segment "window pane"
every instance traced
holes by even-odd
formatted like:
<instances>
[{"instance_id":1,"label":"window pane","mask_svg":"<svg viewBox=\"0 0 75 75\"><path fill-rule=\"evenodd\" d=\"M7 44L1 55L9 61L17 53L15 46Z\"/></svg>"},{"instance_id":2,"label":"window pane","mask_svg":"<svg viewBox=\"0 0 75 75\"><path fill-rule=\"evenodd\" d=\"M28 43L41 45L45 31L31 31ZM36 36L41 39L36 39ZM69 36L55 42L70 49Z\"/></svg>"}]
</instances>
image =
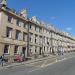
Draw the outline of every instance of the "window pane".
<instances>
[{"instance_id":1,"label":"window pane","mask_svg":"<svg viewBox=\"0 0 75 75\"><path fill-rule=\"evenodd\" d=\"M17 30L16 33L16 39L19 40L20 36L20 31Z\"/></svg>"},{"instance_id":2,"label":"window pane","mask_svg":"<svg viewBox=\"0 0 75 75\"><path fill-rule=\"evenodd\" d=\"M16 23L18 27L19 25L20 27L20 21L18 19Z\"/></svg>"},{"instance_id":3,"label":"window pane","mask_svg":"<svg viewBox=\"0 0 75 75\"><path fill-rule=\"evenodd\" d=\"M6 37L7 37L11 38L12 34L12 28L7 27L6 32Z\"/></svg>"},{"instance_id":4,"label":"window pane","mask_svg":"<svg viewBox=\"0 0 75 75\"><path fill-rule=\"evenodd\" d=\"M4 53L8 53L9 45L5 45L4 49Z\"/></svg>"},{"instance_id":5,"label":"window pane","mask_svg":"<svg viewBox=\"0 0 75 75\"><path fill-rule=\"evenodd\" d=\"M23 41L27 41L27 34L25 33L23 33Z\"/></svg>"},{"instance_id":6,"label":"window pane","mask_svg":"<svg viewBox=\"0 0 75 75\"><path fill-rule=\"evenodd\" d=\"M15 54L17 54L18 48L18 46L15 46L14 51Z\"/></svg>"},{"instance_id":7,"label":"window pane","mask_svg":"<svg viewBox=\"0 0 75 75\"><path fill-rule=\"evenodd\" d=\"M27 29L28 29L28 25L24 23L24 28Z\"/></svg>"},{"instance_id":8,"label":"window pane","mask_svg":"<svg viewBox=\"0 0 75 75\"><path fill-rule=\"evenodd\" d=\"M29 25L29 29L32 29L32 25Z\"/></svg>"},{"instance_id":9,"label":"window pane","mask_svg":"<svg viewBox=\"0 0 75 75\"><path fill-rule=\"evenodd\" d=\"M10 16L8 16L8 21L11 22L12 21L12 17Z\"/></svg>"}]
</instances>

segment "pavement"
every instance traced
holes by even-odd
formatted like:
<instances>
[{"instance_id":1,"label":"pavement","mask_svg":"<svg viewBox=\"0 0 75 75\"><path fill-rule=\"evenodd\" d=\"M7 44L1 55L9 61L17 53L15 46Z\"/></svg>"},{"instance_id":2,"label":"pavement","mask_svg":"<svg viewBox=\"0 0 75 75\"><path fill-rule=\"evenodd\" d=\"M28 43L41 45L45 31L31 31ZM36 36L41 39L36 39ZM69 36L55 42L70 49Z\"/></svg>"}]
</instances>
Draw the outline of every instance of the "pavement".
<instances>
[{"instance_id":1,"label":"pavement","mask_svg":"<svg viewBox=\"0 0 75 75\"><path fill-rule=\"evenodd\" d=\"M38 75L38 73L36 72L36 74L33 74L33 72L35 72L35 71L39 71L39 70L46 69L46 67L49 67L49 66L54 64L55 65L57 63L61 62L61 61L67 61L67 59L70 59L71 60L71 59L74 59L74 60L72 60L73 64L75 65L75 61L74 60L75 60L75 52L74 53L68 53L63 55L63 56L58 56L58 55L53 56L53 55L50 55L51 56L45 57L45 58L36 59L35 60L33 59L33 60L30 60L25 62L22 62L22 63L13 63L9 65L7 65L3 67L0 66L0 73L1 75L6 75L7 74L7 75L18 75L18 73L19 73L19 75L23 75L23 73L24 73L24 75L28 74L27 75L30 75L30 73L32 73L31 75ZM66 66L66 65L63 65L61 68L64 66ZM57 75L57 74L52 74L52 75ZM69 62L66 62L66 63L69 63ZM16 74L13 74L13 72ZM43 74L43 75L46 75L46 74ZM54 71L55 69L53 69ZM9 71L11 72L9 73ZM51 75L50 73L49 75ZM61 66L63 63L60 66ZM53 67L51 68L52 69ZM58 67L55 67L58 68ZM24 72L22 73L22 72ZM69 61L69 60L68 61ZM65 64L65 63L64 63ZM18 73L17 73L18 72ZM20 73L19 72L20 72ZM39 72L40 73L40 72ZM22 74L21 74L22 73ZM42 75L42 74L41 74Z\"/></svg>"},{"instance_id":2,"label":"pavement","mask_svg":"<svg viewBox=\"0 0 75 75\"><path fill-rule=\"evenodd\" d=\"M53 61L55 61L56 57L57 56L49 55L49 56L41 58L34 59L23 62L18 63L20 62L12 63L8 64L10 63L4 63L4 64L3 68L1 64L0 66L0 70L3 69L9 68L10 67L17 66L25 64L32 64L37 63L41 61L49 59Z\"/></svg>"},{"instance_id":3,"label":"pavement","mask_svg":"<svg viewBox=\"0 0 75 75\"><path fill-rule=\"evenodd\" d=\"M75 75L75 53L69 53L71 54L66 54L63 56L56 56L57 60L56 58L56 61L51 62L51 58L49 59L48 57L48 60L46 56L46 60L47 59L46 61L44 57L44 59L37 59L34 63L33 61L29 61L25 63L22 64L24 65L20 65L20 63L17 67L16 65L18 64L12 66L6 67L8 68L2 69L0 71L0 75ZM53 58L52 59L53 61Z\"/></svg>"}]
</instances>

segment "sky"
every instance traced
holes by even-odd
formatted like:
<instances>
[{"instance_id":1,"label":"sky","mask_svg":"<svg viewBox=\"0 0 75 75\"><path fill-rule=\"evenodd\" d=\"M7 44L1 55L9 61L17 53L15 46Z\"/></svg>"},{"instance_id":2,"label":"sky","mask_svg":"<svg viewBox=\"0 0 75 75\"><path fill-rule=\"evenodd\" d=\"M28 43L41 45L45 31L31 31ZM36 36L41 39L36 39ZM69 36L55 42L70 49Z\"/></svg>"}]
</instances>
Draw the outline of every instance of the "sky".
<instances>
[{"instance_id":1,"label":"sky","mask_svg":"<svg viewBox=\"0 0 75 75\"><path fill-rule=\"evenodd\" d=\"M69 33L70 35L75 36L75 0L7 0L7 6L10 8L15 9L18 13L21 9L25 9L23 8L27 9L28 13L28 15L29 17L36 16L39 21L43 21L47 24L51 24L60 30L64 31Z\"/></svg>"}]
</instances>

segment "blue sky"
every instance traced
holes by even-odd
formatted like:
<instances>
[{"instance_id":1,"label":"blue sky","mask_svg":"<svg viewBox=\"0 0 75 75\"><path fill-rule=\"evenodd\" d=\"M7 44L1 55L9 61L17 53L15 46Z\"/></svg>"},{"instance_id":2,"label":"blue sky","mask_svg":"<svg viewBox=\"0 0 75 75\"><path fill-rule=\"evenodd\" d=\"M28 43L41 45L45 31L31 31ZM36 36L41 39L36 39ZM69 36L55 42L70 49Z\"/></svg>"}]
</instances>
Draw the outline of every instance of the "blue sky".
<instances>
[{"instance_id":1,"label":"blue sky","mask_svg":"<svg viewBox=\"0 0 75 75\"><path fill-rule=\"evenodd\" d=\"M46 21L44 22L47 23L48 25L48 23L52 24L59 29L63 31L69 32L72 36L75 36L75 0L7 0L7 6L11 8L14 8L17 12L23 8L29 9L28 10L29 17L33 16L37 16L38 20Z\"/></svg>"}]
</instances>

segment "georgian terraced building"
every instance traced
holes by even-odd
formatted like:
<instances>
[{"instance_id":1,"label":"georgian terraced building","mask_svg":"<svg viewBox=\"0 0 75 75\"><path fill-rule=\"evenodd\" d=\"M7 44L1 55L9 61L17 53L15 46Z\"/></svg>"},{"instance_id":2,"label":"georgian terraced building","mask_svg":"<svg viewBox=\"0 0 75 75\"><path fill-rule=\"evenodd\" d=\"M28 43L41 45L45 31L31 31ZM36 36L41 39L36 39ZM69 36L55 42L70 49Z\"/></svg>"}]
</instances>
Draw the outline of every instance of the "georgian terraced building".
<instances>
[{"instance_id":1,"label":"georgian terraced building","mask_svg":"<svg viewBox=\"0 0 75 75\"><path fill-rule=\"evenodd\" d=\"M60 49L64 51L65 52L70 52L75 50L75 39L68 34L69 33L63 32L55 28L51 25L47 25L47 28L44 22L41 22L37 21L36 17L34 16L30 19L29 17L28 19L27 12L28 11L24 10L24 9L19 12L19 14L18 14L13 10L12 10L5 5L6 4L1 4L0 9L0 55L4 54L7 59L13 59L13 58L15 55L23 53L25 57L30 56L32 57L34 54L38 54L38 56L40 56L44 53L46 55L52 54L56 54L58 51L58 49Z\"/></svg>"}]
</instances>

